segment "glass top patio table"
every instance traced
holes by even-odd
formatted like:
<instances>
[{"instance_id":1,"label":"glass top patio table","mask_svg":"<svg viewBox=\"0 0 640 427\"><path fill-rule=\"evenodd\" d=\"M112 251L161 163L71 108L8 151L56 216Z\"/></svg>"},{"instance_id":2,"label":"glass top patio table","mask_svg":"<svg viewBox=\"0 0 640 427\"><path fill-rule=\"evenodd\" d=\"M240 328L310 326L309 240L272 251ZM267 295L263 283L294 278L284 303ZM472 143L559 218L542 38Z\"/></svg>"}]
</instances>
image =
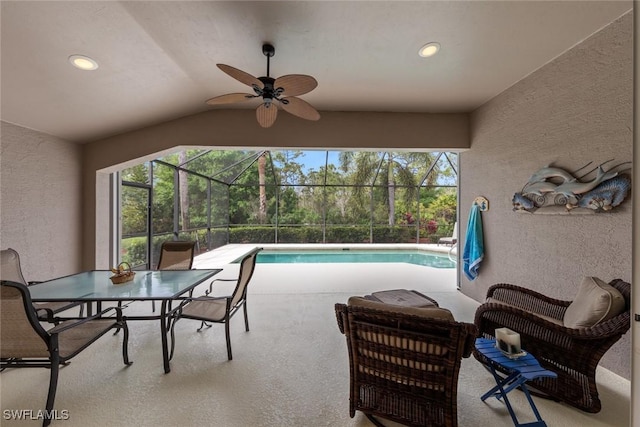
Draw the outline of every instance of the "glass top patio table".
<instances>
[{"instance_id":1,"label":"glass top patio table","mask_svg":"<svg viewBox=\"0 0 640 427\"><path fill-rule=\"evenodd\" d=\"M137 271L132 281L114 285L109 278L114 274L108 270L95 270L76 274L35 284L29 287L31 297L34 302L71 301L99 301L150 300L173 299L178 297L218 273L221 269L211 269L209 270L191 270Z\"/></svg>"},{"instance_id":2,"label":"glass top patio table","mask_svg":"<svg viewBox=\"0 0 640 427\"><path fill-rule=\"evenodd\" d=\"M101 302L158 300L162 301L159 315L147 315L125 316L127 320L160 320L161 342L165 374L170 372L170 361L173 351L169 355L169 344L167 335L170 334L173 316L178 309L172 307L173 300L185 298L181 296L191 291L198 285L223 270L220 269L189 270L135 271L134 280L120 284L113 284L109 278L114 274L108 270L97 270L84 272L32 285L29 289L32 301L37 302L76 301L86 302L88 315L91 315L91 303L96 303L99 312Z\"/></svg>"}]
</instances>

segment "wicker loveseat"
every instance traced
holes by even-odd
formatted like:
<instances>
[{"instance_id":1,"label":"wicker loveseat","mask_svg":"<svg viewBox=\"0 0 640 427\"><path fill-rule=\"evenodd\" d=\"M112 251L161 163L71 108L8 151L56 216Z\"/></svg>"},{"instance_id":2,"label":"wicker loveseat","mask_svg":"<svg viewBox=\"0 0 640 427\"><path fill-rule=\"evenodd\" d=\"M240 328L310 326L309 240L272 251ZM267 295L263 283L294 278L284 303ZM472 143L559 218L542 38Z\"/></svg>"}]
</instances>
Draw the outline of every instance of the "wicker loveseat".
<instances>
[{"instance_id":1,"label":"wicker loveseat","mask_svg":"<svg viewBox=\"0 0 640 427\"><path fill-rule=\"evenodd\" d=\"M532 381L531 386L552 398L559 400L587 412L595 413L600 411L601 405L596 384L596 368L604 353L630 329L630 284L619 279L615 279L608 284L617 289L624 299L622 312L610 318L605 318L593 326L572 328L564 326L563 321L568 308L573 302L553 299L532 290L509 284L497 284L489 288L486 302L476 310L475 323L481 335L492 339L496 328L506 327L519 333L521 337L522 348L534 355L542 366L557 373L558 379L542 378ZM482 355L474 351L475 358L484 363Z\"/></svg>"},{"instance_id":2,"label":"wicker loveseat","mask_svg":"<svg viewBox=\"0 0 640 427\"><path fill-rule=\"evenodd\" d=\"M462 357L470 357L477 331L473 324L456 322L448 310L439 308L423 308L405 307L366 300L358 297L350 297L348 304L335 304L339 330L346 335L349 356L350 384L349 408L351 418L360 410L376 425L382 425L374 416L412 426L457 427L457 394L458 376Z\"/></svg>"}]
</instances>

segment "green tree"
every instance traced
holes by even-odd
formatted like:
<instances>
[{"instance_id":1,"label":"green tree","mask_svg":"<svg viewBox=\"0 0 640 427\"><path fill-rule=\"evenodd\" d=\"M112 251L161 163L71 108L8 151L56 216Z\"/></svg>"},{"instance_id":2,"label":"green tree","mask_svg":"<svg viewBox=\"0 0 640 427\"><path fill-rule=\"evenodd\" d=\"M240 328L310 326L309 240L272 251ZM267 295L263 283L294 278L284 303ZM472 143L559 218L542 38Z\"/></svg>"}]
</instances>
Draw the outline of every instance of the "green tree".
<instances>
[{"instance_id":1,"label":"green tree","mask_svg":"<svg viewBox=\"0 0 640 427\"><path fill-rule=\"evenodd\" d=\"M259 187L259 200L258 223L265 223L267 215L267 206L266 183L266 158L267 152L263 152L258 158L258 165Z\"/></svg>"},{"instance_id":2,"label":"green tree","mask_svg":"<svg viewBox=\"0 0 640 427\"><path fill-rule=\"evenodd\" d=\"M281 189L280 194L279 219L279 223L284 225L293 224L300 224L304 223L305 217L305 211L299 205L299 197L294 187L290 186L286 186Z\"/></svg>"},{"instance_id":3,"label":"green tree","mask_svg":"<svg viewBox=\"0 0 640 427\"><path fill-rule=\"evenodd\" d=\"M178 172L179 190L180 212L182 230L184 231L190 229L189 194L189 189L188 174L185 170L179 169ZM178 153L178 164L181 168L186 163L188 152L184 150Z\"/></svg>"},{"instance_id":4,"label":"green tree","mask_svg":"<svg viewBox=\"0 0 640 427\"><path fill-rule=\"evenodd\" d=\"M121 171L121 181L132 182L142 184L149 184L149 163L143 163L138 165L125 169Z\"/></svg>"},{"instance_id":5,"label":"green tree","mask_svg":"<svg viewBox=\"0 0 640 427\"><path fill-rule=\"evenodd\" d=\"M304 152L297 150L276 151L212 150L197 149L166 156L153 163L153 201L154 233L174 232L174 195L178 191L179 229L206 227L210 213L212 227L230 224L262 224L277 221L281 224L304 224L359 225L368 226L373 219L374 223L393 225L401 221L408 225L407 213L412 213L414 218L419 210L421 221L436 220L445 226L452 226L455 221L455 187L450 195L442 186L455 185L457 173L457 156L453 153L359 152L340 152L338 164L323 165L316 170L307 168L300 159ZM127 218L126 231L139 230L144 219L135 213L142 202L139 195L132 193L122 205ZM138 165L122 172L123 179L139 183L149 183L149 165ZM164 165L160 161L196 172L192 174ZM180 177L178 189L174 183L176 175ZM208 194L211 187L210 212ZM421 185L419 201L416 192Z\"/></svg>"},{"instance_id":6,"label":"green tree","mask_svg":"<svg viewBox=\"0 0 640 427\"><path fill-rule=\"evenodd\" d=\"M352 193L351 188L346 186L346 178L335 165L329 164L324 171L326 175L325 200L326 217L328 223L337 224L344 224L353 223L355 218L353 218L349 209L349 203Z\"/></svg>"},{"instance_id":7,"label":"green tree","mask_svg":"<svg viewBox=\"0 0 640 427\"><path fill-rule=\"evenodd\" d=\"M286 184L294 185L303 182L305 177L302 166L298 160L303 154L303 152L299 150L283 150L281 151L274 151L269 153L272 155L276 170L275 171L281 185L288 185Z\"/></svg>"},{"instance_id":8,"label":"green tree","mask_svg":"<svg viewBox=\"0 0 640 427\"><path fill-rule=\"evenodd\" d=\"M121 216L122 232L123 236L127 236L138 235L146 233L147 227L147 212L148 194L146 189L125 185L121 187ZM126 169L121 172L121 180L124 182L130 182L140 184L149 184L149 163L144 163Z\"/></svg>"},{"instance_id":9,"label":"green tree","mask_svg":"<svg viewBox=\"0 0 640 427\"><path fill-rule=\"evenodd\" d=\"M153 230L155 234L164 233L168 233L173 231L174 205L174 169L168 166L157 163L153 163L153 202L152 206Z\"/></svg>"},{"instance_id":10,"label":"green tree","mask_svg":"<svg viewBox=\"0 0 640 427\"><path fill-rule=\"evenodd\" d=\"M457 198L455 188L445 188L438 191L438 195L425 209L425 213L421 222L425 222L429 220L435 220L439 226L438 232L443 235L450 233L453 229L453 225L457 219Z\"/></svg>"},{"instance_id":11,"label":"green tree","mask_svg":"<svg viewBox=\"0 0 640 427\"><path fill-rule=\"evenodd\" d=\"M382 189L382 193L374 191L374 201L377 196L386 208L388 225L393 226L396 221L396 197L398 185L403 188L402 197L407 204L415 200L417 188L416 170L426 170L425 164L430 158L429 153L404 153L388 152L384 153L364 152L343 152L340 157L342 171L351 171L351 182L356 185L369 184ZM355 187L354 195L358 203L364 204L365 187ZM423 163L418 167L414 166L416 162Z\"/></svg>"}]
</instances>

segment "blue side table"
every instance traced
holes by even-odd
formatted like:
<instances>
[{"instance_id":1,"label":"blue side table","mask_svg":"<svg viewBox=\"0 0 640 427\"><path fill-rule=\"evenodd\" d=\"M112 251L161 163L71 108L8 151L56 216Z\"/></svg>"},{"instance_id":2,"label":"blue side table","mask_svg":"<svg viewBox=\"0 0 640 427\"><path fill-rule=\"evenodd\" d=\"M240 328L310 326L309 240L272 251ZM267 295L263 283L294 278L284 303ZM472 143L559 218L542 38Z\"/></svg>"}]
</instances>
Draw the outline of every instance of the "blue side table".
<instances>
[{"instance_id":1,"label":"blue side table","mask_svg":"<svg viewBox=\"0 0 640 427\"><path fill-rule=\"evenodd\" d=\"M496 397L498 400L503 399L514 423L516 427L546 427L547 425L542 419L525 384L526 382L539 377L548 377L557 378L557 374L542 367L531 353L516 359L512 359L506 356L496 347L495 339L477 338L475 342L475 349L484 356L489 362L488 368L493 375L497 385L482 396L480 400L484 401L490 397ZM524 424L520 424L507 397L507 393L518 387L525 393L525 395L537 420L533 422ZM501 367L507 370L510 374L505 378L501 378L496 372L495 367Z\"/></svg>"}]
</instances>

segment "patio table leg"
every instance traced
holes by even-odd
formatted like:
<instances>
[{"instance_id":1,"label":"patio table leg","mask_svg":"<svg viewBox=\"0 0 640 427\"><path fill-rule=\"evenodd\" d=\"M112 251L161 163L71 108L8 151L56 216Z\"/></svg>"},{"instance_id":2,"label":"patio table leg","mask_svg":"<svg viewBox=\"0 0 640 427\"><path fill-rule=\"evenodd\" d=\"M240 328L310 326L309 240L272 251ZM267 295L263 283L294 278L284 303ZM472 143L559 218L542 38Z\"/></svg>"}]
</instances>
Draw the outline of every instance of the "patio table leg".
<instances>
[{"instance_id":1,"label":"patio table leg","mask_svg":"<svg viewBox=\"0 0 640 427\"><path fill-rule=\"evenodd\" d=\"M168 300L164 299L162 301L160 317L161 336L164 368L165 373L169 373L171 369L170 366L169 355L168 351L167 326L167 308Z\"/></svg>"}]
</instances>

